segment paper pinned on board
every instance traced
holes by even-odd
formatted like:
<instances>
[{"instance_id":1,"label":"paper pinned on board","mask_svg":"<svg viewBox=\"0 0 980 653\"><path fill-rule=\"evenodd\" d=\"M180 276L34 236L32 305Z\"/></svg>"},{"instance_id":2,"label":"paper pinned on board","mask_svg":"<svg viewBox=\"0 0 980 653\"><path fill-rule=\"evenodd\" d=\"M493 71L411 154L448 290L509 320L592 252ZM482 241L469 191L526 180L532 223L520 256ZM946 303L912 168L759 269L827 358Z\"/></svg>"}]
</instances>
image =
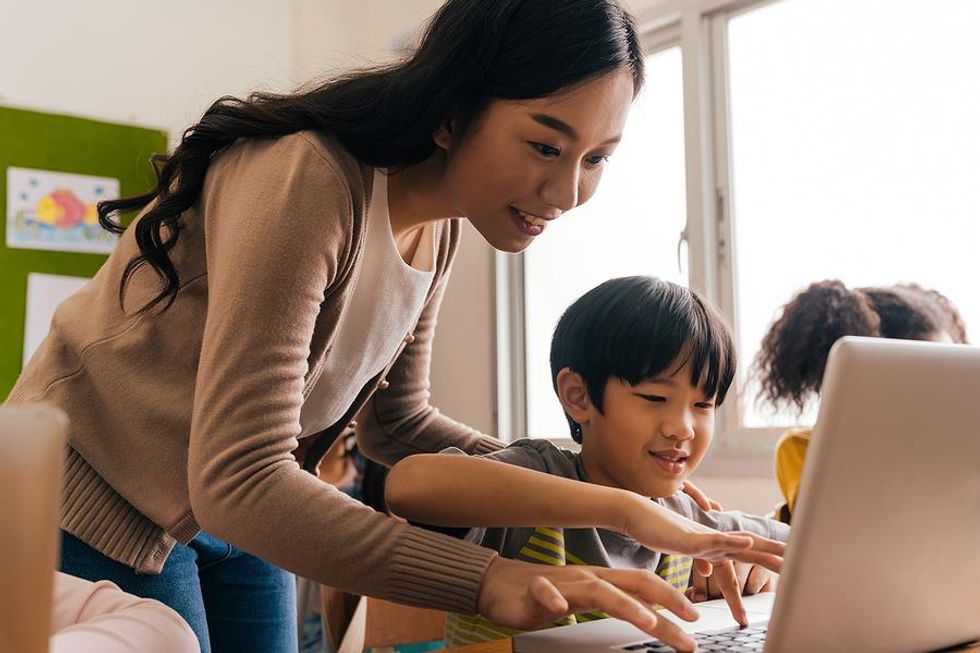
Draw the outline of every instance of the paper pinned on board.
<instances>
[{"instance_id":1,"label":"paper pinned on board","mask_svg":"<svg viewBox=\"0 0 980 653\"><path fill-rule=\"evenodd\" d=\"M17 248L105 254L111 253L118 239L117 235L104 230L99 224L96 208L96 202L119 198L120 188L118 179L14 167L8 167L7 172L7 213L6 244L8 248Z\"/></svg>"},{"instance_id":2,"label":"paper pinned on board","mask_svg":"<svg viewBox=\"0 0 980 653\"><path fill-rule=\"evenodd\" d=\"M51 320L57 307L62 301L85 285L89 280L88 278L37 273L29 273L27 281L27 292L23 362L25 366L49 331Z\"/></svg>"}]
</instances>

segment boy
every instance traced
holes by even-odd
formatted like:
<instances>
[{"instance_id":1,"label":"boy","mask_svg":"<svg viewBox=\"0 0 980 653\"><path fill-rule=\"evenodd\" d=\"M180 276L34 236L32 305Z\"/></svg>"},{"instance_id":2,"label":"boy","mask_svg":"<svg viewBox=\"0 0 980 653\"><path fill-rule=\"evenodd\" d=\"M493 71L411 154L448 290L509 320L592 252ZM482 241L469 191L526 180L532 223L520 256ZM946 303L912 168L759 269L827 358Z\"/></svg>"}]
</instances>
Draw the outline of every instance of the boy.
<instances>
[{"instance_id":1,"label":"boy","mask_svg":"<svg viewBox=\"0 0 980 653\"><path fill-rule=\"evenodd\" d=\"M785 542L789 532L787 525L738 512L704 511L680 489L685 479L697 468L712 441L716 407L723 403L735 371L734 345L729 329L720 316L693 291L651 277L628 277L607 281L582 296L567 309L556 327L551 350L552 383L567 417L573 438L583 446L578 454L544 440L524 439L477 461L457 450L406 458L391 470L385 495L393 512L414 521L441 527L482 526L461 532L466 538L497 550L502 556L546 564L648 569L677 589L688 588L692 559L659 551L685 552L688 539L712 530L752 533L755 543L763 537ZM446 642L453 645L503 637L514 633L478 617L449 615ZM601 612L568 617L562 624L602 618ZM745 623L740 601L729 597L736 619ZM563 479L524 473L515 466L546 473ZM753 561L774 568L760 553Z\"/></svg>"}]
</instances>

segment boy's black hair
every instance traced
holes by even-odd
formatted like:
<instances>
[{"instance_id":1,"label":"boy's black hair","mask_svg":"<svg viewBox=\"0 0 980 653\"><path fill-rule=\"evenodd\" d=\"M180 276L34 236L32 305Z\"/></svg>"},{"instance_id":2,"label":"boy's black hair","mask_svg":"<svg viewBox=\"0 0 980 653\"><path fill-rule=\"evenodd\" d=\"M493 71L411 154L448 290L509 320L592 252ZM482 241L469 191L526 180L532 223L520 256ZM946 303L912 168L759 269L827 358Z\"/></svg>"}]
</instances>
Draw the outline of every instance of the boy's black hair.
<instances>
[{"instance_id":1,"label":"boy's black hair","mask_svg":"<svg viewBox=\"0 0 980 653\"><path fill-rule=\"evenodd\" d=\"M736 366L735 348L730 329L720 314L695 291L653 277L633 276L609 280L587 292L570 306L560 319L553 334L550 357L553 385L557 391L557 375L566 366L584 378L591 403L602 413L603 395L607 380L616 377L634 385L645 379L654 378L669 368L691 362L691 385L704 388L705 396L714 398L717 407L722 404L734 377ZM573 438L579 443L582 438L581 427L566 413Z\"/></svg>"}]
</instances>

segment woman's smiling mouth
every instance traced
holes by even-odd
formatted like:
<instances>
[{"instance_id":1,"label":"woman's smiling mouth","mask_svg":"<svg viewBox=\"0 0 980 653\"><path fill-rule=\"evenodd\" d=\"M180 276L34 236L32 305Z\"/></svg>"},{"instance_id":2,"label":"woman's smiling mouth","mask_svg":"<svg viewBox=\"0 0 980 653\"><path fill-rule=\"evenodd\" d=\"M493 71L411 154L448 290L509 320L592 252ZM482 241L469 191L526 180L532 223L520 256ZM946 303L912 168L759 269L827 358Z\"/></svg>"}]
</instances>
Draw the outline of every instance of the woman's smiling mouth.
<instances>
[{"instance_id":1,"label":"woman's smiling mouth","mask_svg":"<svg viewBox=\"0 0 980 653\"><path fill-rule=\"evenodd\" d=\"M510 212L520 231L526 235L531 236L539 236L544 230L548 221L545 219L525 212L510 205Z\"/></svg>"}]
</instances>

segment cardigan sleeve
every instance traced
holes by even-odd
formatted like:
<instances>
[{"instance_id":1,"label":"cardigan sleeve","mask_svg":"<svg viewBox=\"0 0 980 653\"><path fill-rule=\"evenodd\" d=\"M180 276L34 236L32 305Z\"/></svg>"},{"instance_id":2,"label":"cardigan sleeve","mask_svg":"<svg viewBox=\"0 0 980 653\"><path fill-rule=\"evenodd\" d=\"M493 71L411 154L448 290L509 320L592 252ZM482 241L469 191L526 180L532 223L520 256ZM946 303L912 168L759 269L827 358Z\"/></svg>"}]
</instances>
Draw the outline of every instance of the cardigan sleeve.
<instances>
[{"instance_id":1,"label":"cardigan sleeve","mask_svg":"<svg viewBox=\"0 0 980 653\"><path fill-rule=\"evenodd\" d=\"M450 447L455 447L469 454L485 454L504 448L504 443L452 419L430 404L430 374L432 346L439 309L450 275L449 266L458 246L459 225L449 220L444 228L444 237L449 239L446 255L445 269L423 310L414 332L388 373L385 380L360 412L356 429L359 448L367 456L378 462L390 466L406 456L417 453L435 453Z\"/></svg>"},{"instance_id":2,"label":"cardigan sleeve","mask_svg":"<svg viewBox=\"0 0 980 653\"><path fill-rule=\"evenodd\" d=\"M208 309L196 382L187 465L191 508L202 529L272 563L318 582L356 593L445 610L475 612L484 573L494 553L395 521L355 501L301 469L292 452L296 449L308 356L315 322L326 292L350 259L353 220L352 191L338 161L299 134L273 140L247 141L226 152L209 172L202 197L209 283Z\"/></svg>"}]
</instances>

